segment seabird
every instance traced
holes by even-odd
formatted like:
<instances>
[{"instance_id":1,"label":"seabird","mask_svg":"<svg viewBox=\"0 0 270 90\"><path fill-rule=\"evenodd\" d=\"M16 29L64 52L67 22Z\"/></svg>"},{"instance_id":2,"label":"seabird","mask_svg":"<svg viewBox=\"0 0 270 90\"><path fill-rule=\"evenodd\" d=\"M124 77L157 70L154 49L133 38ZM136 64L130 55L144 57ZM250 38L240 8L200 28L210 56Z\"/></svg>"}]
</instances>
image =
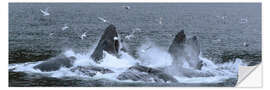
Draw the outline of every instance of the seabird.
<instances>
[{"instance_id":1,"label":"seabird","mask_svg":"<svg viewBox=\"0 0 270 90\"><path fill-rule=\"evenodd\" d=\"M246 17L247 18L242 18L240 19L240 23L242 23L243 24L248 22L248 18Z\"/></svg>"},{"instance_id":2,"label":"seabird","mask_svg":"<svg viewBox=\"0 0 270 90\"><path fill-rule=\"evenodd\" d=\"M80 37L83 41L84 37L87 37L86 33L88 32L84 32Z\"/></svg>"},{"instance_id":3,"label":"seabird","mask_svg":"<svg viewBox=\"0 0 270 90\"><path fill-rule=\"evenodd\" d=\"M103 22L108 23L108 21L103 18L99 17L98 18L99 20Z\"/></svg>"},{"instance_id":4,"label":"seabird","mask_svg":"<svg viewBox=\"0 0 270 90\"><path fill-rule=\"evenodd\" d=\"M63 31L69 28L66 23L65 25L64 23L64 27L62 27L62 29Z\"/></svg>"},{"instance_id":5,"label":"seabird","mask_svg":"<svg viewBox=\"0 0 270 90\"><path fill-rule=\"evenodd\" d=\"M44 17L45 16L49 16L50 14L48 11L49 7L44 10L40 9L40 10Z\"/></svg>"}]
</instances>

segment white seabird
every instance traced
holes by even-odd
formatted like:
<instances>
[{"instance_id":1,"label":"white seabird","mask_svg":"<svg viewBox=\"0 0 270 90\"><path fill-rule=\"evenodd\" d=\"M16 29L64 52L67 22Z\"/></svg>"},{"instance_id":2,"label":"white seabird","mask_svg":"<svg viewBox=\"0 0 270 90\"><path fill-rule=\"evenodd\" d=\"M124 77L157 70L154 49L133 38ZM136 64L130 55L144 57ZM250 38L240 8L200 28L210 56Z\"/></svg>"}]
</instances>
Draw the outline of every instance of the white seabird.
<instances>
[{"instance_id":1,"label":"white seabird","mask_svg":"<svg viewBox=\"0 0 270 90\"><path fill-rule=\"evenodd\" d=\"M83 41L84 37L87 37L86 33L88 32L84 32L80 37Z\"/></svg>"},{"instance_id":2,"label":"white seabird","mask_svg":"<svg viewBox=\"0 0 270 90\"><path fill-rule=\"evenodd\" d=\"M240 19L240 23L243 24L248 22L248 18L246 17L247 18L242 18Z\"/></svg>"},{"instance_id":3,"label":"white seabird","mask_svg":"<svg viewBox=\"0 0 270 90\"><path fill-rule=\"evenodd\" d=\"M98 18L99 20L106 23L110 23L108 21L103 18L99 17Z\"/></svg>"},{"instance_id":4,"label":"white seabird","mask_svg":"<svg viewBox=\"0 0 270 90\"><path fill-rule=\"evenodd\" d=\"M44 16L49 16L50 14L48 11L49 7L44 10L40 9L40 11L43 15Z\"/></svg>"},{"instance_id":5,"label":"white seabird","mask_svg":"<svg viewBox=\"0 0 270 90\"><path fill-rule=\"evenodd\" d=\"M50 33L49 36L51 39L52 37L54 34L55 33Z\"/></svg>"},{"instance_id":6,"label":"white seabird","mask_svg":"<svg viewBox=\"0 0 270 90\"><path fill-rule=\"evenodd\" d=\"M64 23L64 27L62 27L62 29L63 31L69 28L66 23L65 25Z\"/></svg>"}]
</instances>

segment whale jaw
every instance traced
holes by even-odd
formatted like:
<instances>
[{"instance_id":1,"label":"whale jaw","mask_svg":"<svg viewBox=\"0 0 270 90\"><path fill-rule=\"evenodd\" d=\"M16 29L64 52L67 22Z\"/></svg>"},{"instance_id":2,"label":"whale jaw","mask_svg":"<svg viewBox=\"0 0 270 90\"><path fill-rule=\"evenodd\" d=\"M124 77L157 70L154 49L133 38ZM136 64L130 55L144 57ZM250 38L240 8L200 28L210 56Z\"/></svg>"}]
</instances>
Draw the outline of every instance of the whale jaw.
<instances>
[{"instance_id":1,"label":"whale jaw","mask_svg":"<svg viewBox=\"0 0 270 90\"><path fill-rule=\"evenodd\" d=\"M94 52L92 53L91 57L95 62L99 63L101 59L105 58L102 56L104 56L103 51L109 52L108 53L113 55L118 56L120 44L118 34L116 30L116 27L112 24L108 26L105 30L98 43L97 47L96 47Z\"/></svg>"}]
</instances>

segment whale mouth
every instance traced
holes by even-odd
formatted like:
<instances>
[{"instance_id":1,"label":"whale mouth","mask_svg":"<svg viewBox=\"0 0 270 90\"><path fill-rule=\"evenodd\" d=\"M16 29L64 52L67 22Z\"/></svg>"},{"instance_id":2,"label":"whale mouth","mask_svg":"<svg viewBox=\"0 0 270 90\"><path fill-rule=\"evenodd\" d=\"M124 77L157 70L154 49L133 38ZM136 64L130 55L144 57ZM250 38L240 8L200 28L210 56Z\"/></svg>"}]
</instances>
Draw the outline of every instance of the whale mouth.
<instances>
[{"instance_id":1,"label":"whale mouth","mask_svg":"<svg viewBox=\"0 0 270 90\"><path fill-rule=\"evenodd\" d=\"M118 51L119 49L119 44L120 46L119 41L120 40L114 40L114 45L116 53L120 52Z\"/></svg>"}]
</instances>

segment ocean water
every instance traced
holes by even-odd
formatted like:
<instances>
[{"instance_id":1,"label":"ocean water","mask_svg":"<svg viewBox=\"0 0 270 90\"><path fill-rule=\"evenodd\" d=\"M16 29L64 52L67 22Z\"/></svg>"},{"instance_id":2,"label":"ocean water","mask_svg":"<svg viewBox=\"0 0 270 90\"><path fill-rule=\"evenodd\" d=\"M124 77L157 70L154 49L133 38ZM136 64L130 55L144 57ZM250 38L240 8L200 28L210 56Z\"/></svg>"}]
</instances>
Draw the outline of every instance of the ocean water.
<instances>
[{"instance_id":1,"label":"ocean water","mask_svg":"<svg viewBox=\"0 0 270 90\"><path fill-rule=\"evenodd\" d=\"M159 86L187 87L194 86L234 86L237 81L237 65L255 65L261 63L261 4L259 3L166 3L9 3L9 86L74 86L78 87L93 86ZM42 72L32 69L33 66L50 58L57 56L62 53L74 56L78 59L75 65L95 65L89 58L90 55L102 34L104 30L109 24L103 22L98 18L102 18L115 25L119 34L129 47L128 53L123 53L124 57L120 59L107 55L105 59L106 63L99 64L103 67L112 68L117 71L121 71L137 62L144 62L137 59L142 58L146 59L145 65L152 67L161 67L169 65L171 59L166 52L174 37L180 30L185 30L186 36L198 36L201 52L200 58L209 66L203 68L204 72L215 72L215 77L200 77L192 78L175 76L180 83L150 83L127 81L119 81L114 79L117 74L107 75L98 75L94 77L90 77L82 76L77 73L70 72L68 68L61 68L60 70L52 72ZM48 8L49 16L45 16L39 11ZM141 52L145 46L150 45L156 46L146 51ZM86 36L83 40L79 37L86 32ZM66 24L69 28L65 30L61 30ZM126 38L130 34L134 35L130 39ZM126 9L121 6L130 6L130 9Z\"/></svg>"}]
</instances>

